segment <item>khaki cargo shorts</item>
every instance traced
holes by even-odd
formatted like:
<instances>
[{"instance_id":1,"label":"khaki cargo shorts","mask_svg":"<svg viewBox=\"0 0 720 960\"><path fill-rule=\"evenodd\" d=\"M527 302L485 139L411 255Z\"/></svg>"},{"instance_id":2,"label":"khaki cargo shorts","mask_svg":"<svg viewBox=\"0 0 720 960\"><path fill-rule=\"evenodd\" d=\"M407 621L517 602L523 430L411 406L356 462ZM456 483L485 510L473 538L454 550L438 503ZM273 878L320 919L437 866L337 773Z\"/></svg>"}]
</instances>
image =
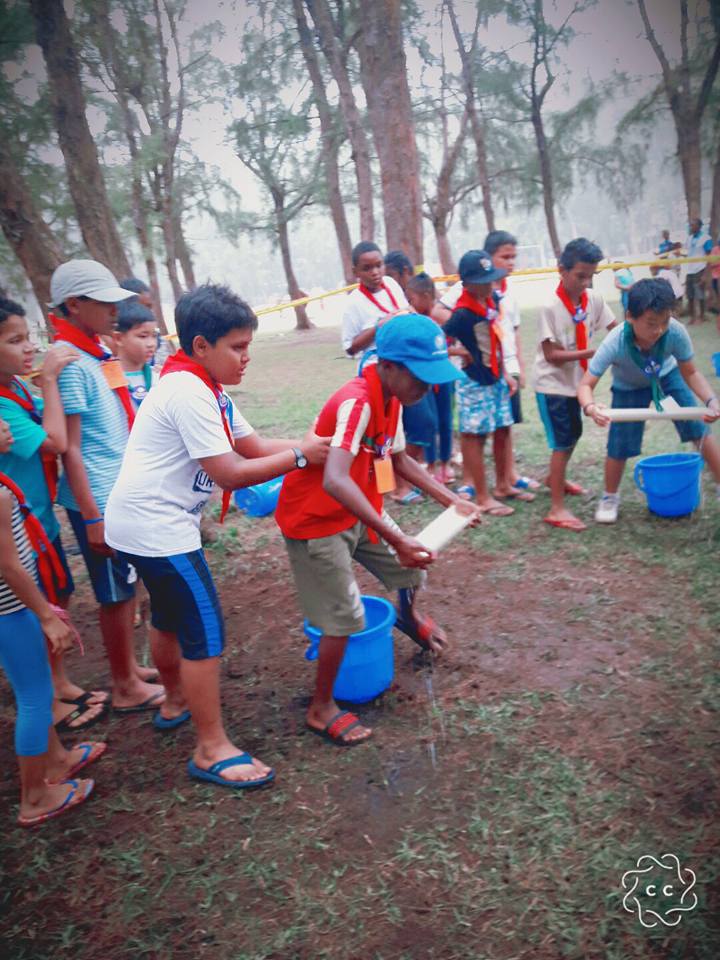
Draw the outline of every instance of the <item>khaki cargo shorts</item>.
<instances>
[{"instance_id":1,"label":"khaki cargo shorts","mask_svg":"<svg viewBox=\"0 0 720 960\"><path fill-rule=\"evenodd\" d=\"M359 590L352 567L352 561L356 560L383 583L388 590L421 586L427 577L421 569L401 567L393 550L383 541L376 543L370 542L366 525L358 522L349 529L326 537L303 540L284 538L303 613L312 624L329 636L344 636L361 631L365 627L364 613ZM386 521L392 522L389 517L383 516Z\"/></svg>"}]
</instances>

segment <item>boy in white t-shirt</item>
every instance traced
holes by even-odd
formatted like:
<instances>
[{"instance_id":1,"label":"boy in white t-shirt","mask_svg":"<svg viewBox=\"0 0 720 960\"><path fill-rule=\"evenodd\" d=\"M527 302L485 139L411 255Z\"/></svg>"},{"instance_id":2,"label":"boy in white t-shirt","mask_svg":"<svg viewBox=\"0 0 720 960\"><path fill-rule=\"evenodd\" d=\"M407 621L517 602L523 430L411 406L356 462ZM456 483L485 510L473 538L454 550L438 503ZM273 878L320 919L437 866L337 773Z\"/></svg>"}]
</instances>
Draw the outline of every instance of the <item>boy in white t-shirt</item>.
<instances>
[{"instance_id":1,"label":"boy in white t-shirt","mask_svg":"<svg viewBox=\"0 0 720 960\"><path fill-rule=\"evenodd\" d=\"M352 254L353 268L360 285L347 296L342 323L342 347L349 356L362 354L374 347L376 330L387 318L410 310L401 286L390 277L384 275L384 262L379 247L374 242L362 241L353 248Z\"/></svg>"},{"instance_id":2,"label":"boy in white t-shirt","mask_svg":"<svg viewBox=\"0 0 720 960\"><path fill-rule=\"evenodd\" d=\"M262 786L272 781L275 773L267 766L236 748L223 728L220 705L219 660L224 644L224 623L216 590L201 547L200 515L216 484L224 490L222 522L232 489L262 482L312 463L323 463L330 443L310 433L301 441L260 438L236 409L220 384L239 384L249 361L249 346L258 321L249 306L226 287L207 284L184 295L176 306L176 325L182 349L166 361L159 383L145 398L137 414L118 479L109 498L105 516L106 541L134 566L150 594L154 660L161 674L167 695L158 715L161 729L175 728L192 716L198 740L187 770L193 778L235 788Z\"/></svg>"},{"instance_id":3,"label":"boy in white t-shirt","mask_svg":"<svg viewBox=\"0 0 720 960\"><path fill-rule=\"evenodd\" d=\"M567 464L582 433L581 413L576 393L588 362L595 352L591 344L595 335L616 325L615 317L600 295L592 289L593 278L604 255L598 246L585 238L579 238L567 244L559 259L560 283L550 301L540 309L538 320L539 339L534 366L534 383L539 410L551 451L549 482L551 493L551 509L543 521L552 526L576 532L586 530L586 524L565 507L565 494L584 494L583 488L566 480Z\"/></svg>"}]
</instances>

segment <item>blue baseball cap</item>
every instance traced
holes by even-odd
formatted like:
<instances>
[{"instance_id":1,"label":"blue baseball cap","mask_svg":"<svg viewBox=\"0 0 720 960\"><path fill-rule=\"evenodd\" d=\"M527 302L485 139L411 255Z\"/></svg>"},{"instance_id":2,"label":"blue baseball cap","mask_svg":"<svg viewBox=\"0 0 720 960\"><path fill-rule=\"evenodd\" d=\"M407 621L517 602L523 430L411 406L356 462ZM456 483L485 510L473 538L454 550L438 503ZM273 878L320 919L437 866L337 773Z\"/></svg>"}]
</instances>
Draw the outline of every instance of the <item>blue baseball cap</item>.
<instances>
[{"instance_id":1,"label":"blue baseball cap","mask_svg":"<svg viewBox=\"0 0 720 960\"><path fill-rule=\"evenodd\" d=\"M461 282L475 284L484 284L493 282L501 279L507 275L507 271L493 266L492 259L489 253L484 250L469 250L461 258L458 265L458 270Z\"/></svg>"},{"instance_id":2,"label":"blue baseball cap","mask_svg":"<svg viewBox=\"0 0 720 960\"><path fill-rule=\"evenodd\" d=\"M411 313L396 316L383 323L376 334L376 345L378 358L401 364L407 368L414 377L423 382L431 384L449 383L460 378L461 374L449 360L445 336L439 326L427 316Z\"/></svg>"}]
</instances>

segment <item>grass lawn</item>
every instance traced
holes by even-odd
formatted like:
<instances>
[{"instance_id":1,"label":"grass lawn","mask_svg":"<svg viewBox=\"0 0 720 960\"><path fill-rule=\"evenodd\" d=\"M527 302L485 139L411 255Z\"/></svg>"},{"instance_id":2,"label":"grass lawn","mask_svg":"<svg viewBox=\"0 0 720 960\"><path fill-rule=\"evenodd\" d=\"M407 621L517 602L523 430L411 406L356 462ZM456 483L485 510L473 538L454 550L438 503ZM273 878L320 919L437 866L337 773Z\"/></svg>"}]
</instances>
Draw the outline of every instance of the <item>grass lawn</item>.
<instances>
[{"instance_id":1,"label":"grass lawn","mask_svg":"<svg viewBox=\"0 0 720 960\"><path fill-rule=\"evenodd\" d=\"M718 821L718 674L720 506L705 475L701 506L691 517L669 520L651 515L628 474L618 524L576 536L541 524L547 494L458 538L432 569L426 604L447 626L454 646L444 659L432 664L398 638L393 688L360 712L376 731L371 743L352 751L335 750L304 733L303 719L313 671L302 660L303 637L282 543L272 518L254 520L234 512L223 528L208 524L208 558L219 581L229 629L223 681L225 713L232 736L278 769L272 790L239 795L189 782L183 766L193 746L190 730L160 738L144 717L112 719L98 729L111 747L94 771L98 795L87 807L29 834L13 827L17 789L12 743L13 709L8 686L0 680L3 818L0 824L0 956L14 960L166 958L228 960L601 960L715 960L720 955ZM258 431L278 436L303 434L328 395L354 373L354 365L341 356L337 330L257 337L248 374L235 398ZM674 926L645 927L623 907L622 877L643 856L671 853L696 874L697 905ZM87 684L105 674L88 586L74 557L79 589L73 608L90 652L74 673ZM526 423L513 432L522 471L542 478L548 454L531 392L522 395ZM596 493L601 489L605 433L590 422L572 463L571 476ZM692 331L700 368L716 386L709 357L720 345L713 323ZM646 433L645 454L681 450L672 425L653 423ZM409 532L418 531L439 508L424 504L391 511ZM583 519L592 521L595 499L571 503ZM364 591L383 592L363 573ZM656 902L644 892L644 910ZM525 318L529 344L533 319Z\"/></svg>"}]
</instances>

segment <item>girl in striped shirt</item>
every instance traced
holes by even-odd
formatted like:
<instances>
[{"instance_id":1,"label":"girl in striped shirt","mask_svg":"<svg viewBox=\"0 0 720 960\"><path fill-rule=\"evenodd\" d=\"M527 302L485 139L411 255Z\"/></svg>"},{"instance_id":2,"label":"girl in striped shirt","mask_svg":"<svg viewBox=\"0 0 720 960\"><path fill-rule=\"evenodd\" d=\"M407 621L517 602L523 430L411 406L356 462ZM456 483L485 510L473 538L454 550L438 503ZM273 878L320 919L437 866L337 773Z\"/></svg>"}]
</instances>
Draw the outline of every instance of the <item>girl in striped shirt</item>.
<instances>
[{"instance_id":1,"label":"girl in striped shirt","mask_svg":"<svg viewBox=\"0 0 720 960\"><path fill-rule=\"evenodd\" d=\"M54 651L67 650L72 644L72 629L56 613L37 585L34 552L25 526L33 520L19 490L9 478L0 473L0 663L13 689L17 705L15 744L20 769L21 789L19 825L27 827L37 825L70 809L87 799L95 785L93 779L72 779L80 769L103 754L105 743L82 743L70 750L64 749L53 727L51 706L53 694L46 644ZM12 440L4 422L0 420L0 452L7 452Z\"/></svg>"}]
</instances>

